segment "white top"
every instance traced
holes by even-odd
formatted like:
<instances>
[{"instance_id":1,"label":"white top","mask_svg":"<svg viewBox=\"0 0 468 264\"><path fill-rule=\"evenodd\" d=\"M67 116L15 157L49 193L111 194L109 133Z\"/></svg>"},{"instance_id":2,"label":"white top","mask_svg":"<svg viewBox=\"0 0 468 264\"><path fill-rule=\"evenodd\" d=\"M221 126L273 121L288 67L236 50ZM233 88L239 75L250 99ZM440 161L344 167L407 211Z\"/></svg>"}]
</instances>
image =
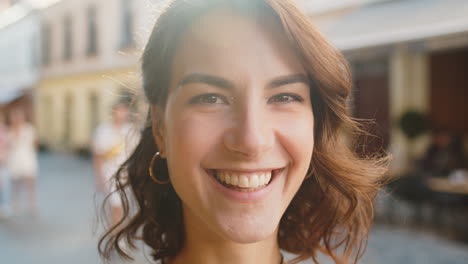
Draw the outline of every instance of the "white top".
<instances>
[{"instance_id":1,"label":"white top","mask_svg":"<svg viewBox=\"0 0 468 264\"><path fill-rule=\"evenodd\" d=\"M8 137L9 145L9 150L7 160L7 166L10 172L13 179L28 178L33 178L37 176L38 165L36 152L35 145L35 130L33 126L29 124L24 124L22 126L17 134L11 130Z\"/></svg>"},{"instance_id":2,"label":"white top","mask_svg":"<svg viewBox=\"0 0 468 264\"><path fill-rule=\"evenodd\" d=\"M117 172L118 168L123 164L135 148L137 142L136 137L132 133L131 124L125 124L118 128L111 123L104 123L98 126L94 134L93 141L93 150L96 154L101 155L103 159L102 166L102 175L106 181L109 181L113 175Z\"/></svg>"}]
</instances>

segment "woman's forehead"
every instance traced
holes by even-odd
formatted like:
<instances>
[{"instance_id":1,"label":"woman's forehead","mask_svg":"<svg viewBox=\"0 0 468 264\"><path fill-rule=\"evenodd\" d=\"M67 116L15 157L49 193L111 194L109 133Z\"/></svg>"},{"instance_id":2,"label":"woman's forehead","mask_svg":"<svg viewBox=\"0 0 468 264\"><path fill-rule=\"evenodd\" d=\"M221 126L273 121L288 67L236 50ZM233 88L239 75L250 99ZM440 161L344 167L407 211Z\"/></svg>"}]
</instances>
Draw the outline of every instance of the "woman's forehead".
<instances>
[{"instance_id":1,"label":"woman's forehead","mask_svg":"<svg viewBox=\"0 0 468 264\"><path fill-rule=\"evenodd\" d=\"M201 43L223 45L227 44L229 40L230 40L241 33L246 36L253 37L252 34L258 34L258 31L266 31L271 29L267 22L252 14L241 13L234 10L224 8L226 9L216 9L208 12L193 21L186 32L185 36L196 40Z\"/></svg>"},{"instance_id":2,"label":"woman's forehead","mask_svg":"<svg viewBox=\"0 0 468 264\"><path fill-rule=\"evenodd\" d=\"M182 37L173 62L173 72L175 76L185 74L196 71L235 74L268 72L272 74L281 75L303 72L302 66L294 53L282 31L267 21L261 20L257 17L249 16L229 10L215 10L201 17L190 26Z\"/></svg>"}]
</instances>

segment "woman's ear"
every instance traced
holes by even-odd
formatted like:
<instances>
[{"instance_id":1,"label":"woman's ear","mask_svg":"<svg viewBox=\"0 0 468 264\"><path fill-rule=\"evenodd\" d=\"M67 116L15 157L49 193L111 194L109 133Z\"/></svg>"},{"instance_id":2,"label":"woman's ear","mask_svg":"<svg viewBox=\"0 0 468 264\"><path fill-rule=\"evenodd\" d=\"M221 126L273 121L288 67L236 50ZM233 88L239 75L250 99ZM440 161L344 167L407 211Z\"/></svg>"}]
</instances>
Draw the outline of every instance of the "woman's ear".
<instances>
[{"instance_id":1,"label":"woman's ear","mask_svg":"<svg viewBox=\"0 0 468 264\"><path fill-rule=\"evenodd\" d=\"M165 143L164 124L163 120L164 120L162 111L159 107L155 105L151 105L150 108L151 120L152 134L159 151L161 157L165 158Z\"/></svg>"}]
</instances>

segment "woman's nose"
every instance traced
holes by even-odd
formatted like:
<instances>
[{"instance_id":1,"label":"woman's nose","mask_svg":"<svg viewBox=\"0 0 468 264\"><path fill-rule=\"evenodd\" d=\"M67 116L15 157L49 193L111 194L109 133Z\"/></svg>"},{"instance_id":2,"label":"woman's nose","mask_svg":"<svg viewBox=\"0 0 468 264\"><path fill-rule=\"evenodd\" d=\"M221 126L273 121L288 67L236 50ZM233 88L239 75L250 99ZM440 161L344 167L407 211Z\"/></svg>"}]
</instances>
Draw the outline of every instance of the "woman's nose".
<instances>
[{"instance_id":1,"label":"woman's nose","mask_svg":"<svg viewBox=\"0 0 468 264\"><path fill-rule=\"evenodd\" d=\"M246 158L253 159L257 158L267 152L273 147L274 141L274 133L271 119L265 109L261 109L261 107L257 107L246 107L236 112L234 119L235 120L225 133L224 140L225 147L230 151Z\"/></svg>"}]
</instances>

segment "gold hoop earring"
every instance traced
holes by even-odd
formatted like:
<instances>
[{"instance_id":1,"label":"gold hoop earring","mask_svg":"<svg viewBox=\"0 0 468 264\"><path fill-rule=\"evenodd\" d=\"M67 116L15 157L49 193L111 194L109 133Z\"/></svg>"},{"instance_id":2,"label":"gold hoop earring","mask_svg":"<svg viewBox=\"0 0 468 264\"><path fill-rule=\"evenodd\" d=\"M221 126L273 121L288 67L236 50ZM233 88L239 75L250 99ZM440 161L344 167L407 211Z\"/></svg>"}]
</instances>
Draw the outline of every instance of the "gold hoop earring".
<instances>
[{"instance_id":1,"label":"gold hoop earring","mask_svg":"<svg viewBox=\"0 0 468 264\"><path fill-rule=\"evenodd\" d=\"M311 177L312 177L315 172L315 168L312 168L309 173L306 174L305 179L307 179Z\"/></svg>"},{"instance_id":2,"label":"gold hoop earring","mask_svg":"<svg viewBox=\"0 0 468 264\"><path fill-rule=\"evenodd\" d=\"M150 164L149 169L149 174L153 181L157 183L162 185L166 184L170 182L170 179L164 181L158 180L154 173L153 169L154 163L159 156L160 158L160 152L156 152L156 153L153 157Z\"/></svg>"}]
</instances>

